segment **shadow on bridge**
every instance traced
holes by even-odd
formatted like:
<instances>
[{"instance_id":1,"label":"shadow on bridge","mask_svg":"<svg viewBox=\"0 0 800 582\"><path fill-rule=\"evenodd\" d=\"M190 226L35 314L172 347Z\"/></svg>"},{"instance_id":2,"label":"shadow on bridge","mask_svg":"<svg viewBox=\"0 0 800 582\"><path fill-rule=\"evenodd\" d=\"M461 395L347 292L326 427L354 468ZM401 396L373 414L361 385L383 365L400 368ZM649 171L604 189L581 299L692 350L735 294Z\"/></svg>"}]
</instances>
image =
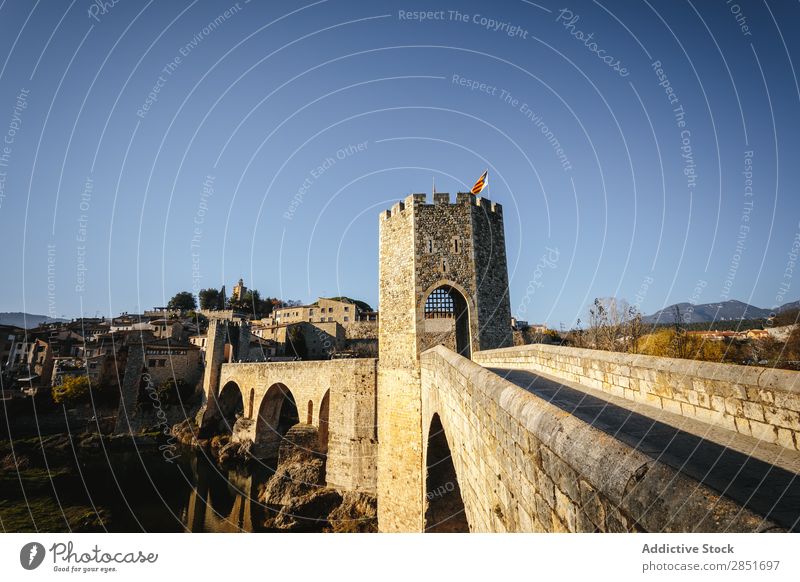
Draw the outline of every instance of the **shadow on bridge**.
<instances>
[{"instance_id":1,"label":"shadow on bridge","mask_svg":"<svg viewBox=\"0 0 800 582\"><path fill-rule=\"evenodd\" d=\"M658 461L694 478L756 513L772 520L791 531L800 530L800 479L794 473L630 410L561 383L528 371L497 368L489 369L509 381Z\"/></svg>"},{"instance_id":2,"label":"shadow on bridge","mask_svg":"<svg viewBox=\"0 0 800 582\"><path fill-rule=\"evenodd\" d=\"M429 432L426 462L427 473L426 484L425 532L435 533L470 532L464 505L450 449L445 432L438 414L433 415Z\"/></svg>"}]
</instances>

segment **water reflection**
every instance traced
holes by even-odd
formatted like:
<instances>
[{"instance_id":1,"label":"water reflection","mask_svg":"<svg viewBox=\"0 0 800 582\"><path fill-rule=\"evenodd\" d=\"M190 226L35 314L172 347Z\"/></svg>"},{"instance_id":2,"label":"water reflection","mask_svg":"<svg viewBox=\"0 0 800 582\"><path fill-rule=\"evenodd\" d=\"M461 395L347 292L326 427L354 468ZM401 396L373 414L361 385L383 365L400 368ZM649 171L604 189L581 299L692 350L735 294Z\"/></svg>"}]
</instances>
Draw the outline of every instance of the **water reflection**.
<instances>
[{"instance_id":1,"label":"water reflection","mask_svg":"<svg viewBox=\"0 0 800 582\"><path fill-rule=\"evenodd\" d=\"M146 451L107 451L108 456L101 451L79 457L48 454L48 463L31 467L2 481L3 487L0 493L0 516L7 531L53 531L166 532L230 532L271 531L263 528L265 510L257 500L259 487L274 473L274 467L262 466L252 469L224 470L215 465L204 452L187 449L172 463L166 462L157 449Z\"/></svg>"},{"instance_id":2,"label":"water reflection","mask_svg":"<svg viewBox=\"0 0 800 582\"><path fill-rule=\"evenodd\" d=\"M264 521L264 507L257 501L259 485L263 484L272 473L272 468L265 467L254 470L232 470L224 472L204 458L195 455L190 462L192 475L195 480L195 486L190 492L183 515L183 522L190 532L217 532L266 531L261 525Z\"/></svg>"}]
</instances>

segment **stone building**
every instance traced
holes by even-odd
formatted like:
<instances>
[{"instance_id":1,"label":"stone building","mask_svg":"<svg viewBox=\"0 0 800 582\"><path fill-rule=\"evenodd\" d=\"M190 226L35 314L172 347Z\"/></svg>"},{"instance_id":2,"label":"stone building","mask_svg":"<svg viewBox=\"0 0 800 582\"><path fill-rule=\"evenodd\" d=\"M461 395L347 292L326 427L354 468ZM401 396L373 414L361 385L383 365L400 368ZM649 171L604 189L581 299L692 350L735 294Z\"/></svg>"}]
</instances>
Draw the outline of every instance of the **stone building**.
<instances>
[{"instance_id":1,"label":"stone building","mask_svg":"<svg viewBox=\"0 0 800 582\"><path fill-rule=\"evenodd\" d=\"M199 334L188 337L188 341L192 344L200 348L201 352L205 352L206 347L208 338L206 334Z\"/></svg>"},{"instance_id":2,"label":"stone building","mask_svg":"<svg viewBox=\"0 0 800 582\"><path fill-rule=\"evenodd\" d=\"M183 344L165 340L156 340L144 344L144 365L154 384L158 385L171 379L182 380L188 385L195 385L201 376L203 369L200 349L196 346L188 343Z\"/></svg>"},{"instance_id":3,"label":"stone building","mask_svg":"<svg viewBox=\"0 0 800 582\"><path fill-rule=\"evenodd\" d=\"M38 377L38 383L43 386L50 386L51 384L54 367L54 360L55 356L52 344L42 339L37 339L34 343L30 355L30 373Z\"/></svg>"},{"instance_id":4,"label":"stone building","mask_svg":"<svg viewBox=\"0 0 800 582\"><path fill-rule=\"evenodd\" d=\"M297 322L269 325L254 325L251 330L253 335L270 344L274 349L271 355L286 356L292 356L296 355L304 359L316 360L329 358L332 354L343 348L345 344L345 328L336 321L326 322L321 322L295 321Z\"/></svg>"},{"instance_id":5,"label":"stone building","mask_svg":"<svg viewBox=\"0 0 800 582\"><path fill-rule=\"evenodd\" d=\"M157 319L149 322L150 330L157 339L163 339L182 340L184 335L184 326L182 322L174 319Z\"/></svg>"},{"instance_id":6,"label":"stone building","mask_svg":"<svg viewBox=\"0 0 800 582\"><path fill-rule=\"evenodd\" d=\"M310 305L276 308L270 318L265 318L265 323L280 324L286 324L303 322L314 323L323 323L336 322L343 325L357 321L368 320L376 321L377 315L366 303L345 297L329 298L320 297L317 302Z\"/></svg>"},{"instance_id":7,"label":"stone building","mask_svg":"<svg viewBox=\"0 0 800 582\"><path fill-rule=\"evenodd\" d=\"M451 204L449 193L434 193L433 204L427 204L425 194L413 194L380 215L379 298L380 310L378 388L378 439L380 443L378 465L379 522L381 530L400 531L422 531L421 517L424 513L418 493L422 487L419 470L423 446L420 428L422 420L420 353L438 343L451 344L455 351L467 357L476 351L512 345L512 336L502 209L500 205L467 193L458 193L455 204Z\"/></svg>"},{"instance_id":8,"label":"stone building","mask_svg":"<svg viewBox=\"0 0 800 582\"><path fill-rule=\"evenodd\" d=\"M247 290L247 289L243 282L243 278L240 278L237 284L233 287L231 300L236 301L242 301Z\"/></svg>"},{"instance_id":9,"label":"stone building","mask_svg":"<svg viewBox=\"0 0 800 582\"><path fill-rule=\"evenodd\" d=\"M21 350L25 337L25 330L16 326L8 325L0 325L0 368L4 369L13 365L16 353L16 347L18 343Z\"/></svg>"}]
</instances>

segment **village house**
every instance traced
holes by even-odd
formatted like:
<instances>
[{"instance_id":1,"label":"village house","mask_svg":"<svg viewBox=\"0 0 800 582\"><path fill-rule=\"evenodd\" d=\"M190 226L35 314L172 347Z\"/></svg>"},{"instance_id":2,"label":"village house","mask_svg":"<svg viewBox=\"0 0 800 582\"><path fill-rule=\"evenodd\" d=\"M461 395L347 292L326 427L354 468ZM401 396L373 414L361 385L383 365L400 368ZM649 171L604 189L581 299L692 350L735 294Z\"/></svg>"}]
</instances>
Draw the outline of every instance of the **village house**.
<instances>
[{"instance_id":1,"label":"village house","mask_svg":"<svg viewBox=\"0 0 800 582\"><path fill-rule=\"evenodd\" d=\"M0 368L5 369L9 367L13 364L14 357L16 354L16 345L20 344L20 350L25 339L25 330L16 326L6 325L0 325Z\"/></svg>"},{"instance_id":2,"label":"village house","mask_svg":"<svg viewBox=\"0 0 800 582\"><path fill-rule=\"evenodd\" d=\"M276 325L303 322L314 323L337 322L343 325L347 323L366 320L377 321L377 313L372 310L368 304L345 297L335 298L324 298L320 297L317 302L310 305L276 308L270 318L265 318L268 322Z\"/></svg>"},{"instance_id":3,"label":"village house","mask_svg":"<svg viewBox=\"0 0 800 582\"><path fill-rule=\"evenodd\" d=\"M171 379L181 380L188 385L195 385L202 376L203 366L200 348L187 342L178 343L167 339L148 341L144 346L144 362L146 371L154 385L159 385Z\"/></svg>"},{"instance_id":4,"label":"village house","mask_svg":"<svg viewBox=\"0 0 800 582\"><path fill-rule=\"evenodd\" d=\"M157 319L149 322L150 330L156 339L170 339L178 341L182 340L184 335L184 326L179 320L173 319Z\"/></svg>"}]
</instances>

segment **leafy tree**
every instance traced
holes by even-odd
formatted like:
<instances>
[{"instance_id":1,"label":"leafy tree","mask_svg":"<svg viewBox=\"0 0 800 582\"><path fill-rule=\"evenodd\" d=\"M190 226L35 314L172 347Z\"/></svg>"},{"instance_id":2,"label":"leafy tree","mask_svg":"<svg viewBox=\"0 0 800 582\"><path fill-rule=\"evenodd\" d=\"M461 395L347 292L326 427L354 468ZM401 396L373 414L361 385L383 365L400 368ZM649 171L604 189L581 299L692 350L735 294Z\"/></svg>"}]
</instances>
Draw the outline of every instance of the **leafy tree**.
<instances>
[{"instance_id":1,"label":"leafy tree","mask_svg":"<svg viewBox=\"0 0 800 582\"><path fill-rule=\"evenodd\" d=\"M89 378L85 375L80 375L76 376L69 376L65 378L61 384L52 388L52 395L53 401L57 404L71 404L85 400L89 394L90 388Z\"/></svg>"},{"instance_id":2,"label":"leafy tree","mask_svg":"<svg viewBox=\"0 0 800 582\"><path fill-rule=\"evenodd\" d=\"M212 288L201 289L198 294L200 303L200 309L209 310L217 309L219 304L221 295L220 290Z\"/></svg>"},{"instance_id":3,"label":"leafy tree","mask_svg":"<svg viewBox=\"0 0 800 582\"><path fill-rule=\"evenodd\" d=\"M289 306L291 302L287 303L280 299L271 297L262 298L258 289L248 289L240 300L236 300L232 298L227 302L227 307L238 311L251 313L254 317L267 317L273 312L275 308ZM295 304L301 305L301 301L296 301Z\"/></svg>"},{"instance_id":4,"label":"leafy tree","mask_svg":"<svg viewBox=\"0 0 800 582\"><path fill-rule=\"evenodd\" d=\"M255 289L248 289L239 301L235 301L231 299L230 304L237 310L251 313L255 316L261 313L261 300L260 293Z\"/></svg>"},{"instance_id":5,"label":"leafy tree","mask_svg":"<svg viewBox=\"0 0 800 582\"><path fill-rule=\"evenodd\" d=\"M168 309L172 309L184 311L190 311L197 308L197 304L194 295L187 291L181 291L171 298L167 305Z\"/></svg>"}]
</instances>

